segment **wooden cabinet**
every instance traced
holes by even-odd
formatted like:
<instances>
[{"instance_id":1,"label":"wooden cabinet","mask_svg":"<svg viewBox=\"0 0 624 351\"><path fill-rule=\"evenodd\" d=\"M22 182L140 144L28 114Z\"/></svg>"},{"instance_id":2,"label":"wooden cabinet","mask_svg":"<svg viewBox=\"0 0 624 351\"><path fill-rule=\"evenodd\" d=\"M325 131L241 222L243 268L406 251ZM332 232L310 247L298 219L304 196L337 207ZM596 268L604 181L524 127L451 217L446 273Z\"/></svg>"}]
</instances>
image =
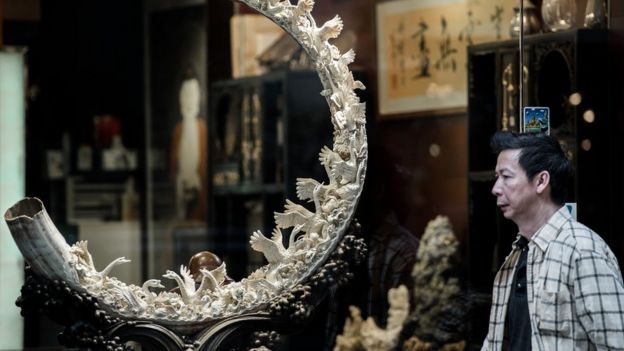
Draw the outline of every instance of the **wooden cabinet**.
<instances>
[{"instance_id":1,"label":"wooden cabinet","mask_svg":"<svg viewBox=\"0 0 624 351\"><path fill-rule=\"evenodd\" d=\"M318 160L318 153L324 145L331 146L332 129L329 109L325 99L320 94L322 86L316 71L285 71L273 72L262 76L220 81L213 84L210 91L210 139L211 219L211 248L228 262L228 272L234 279L240 279L263 263L264 258L249 248L249 237L253 230L260 229L267 237L273 229L273 215L275 211L282 211L285 198L296 200L295 182L297 177L311 177L323 181L327 178Z\"/></svg>"},{"instance_id":2,"label":"wooden cabinet","mask_svg":"<svg viewBox=\"0 0 624 351\"><path fill-rule=\"evenodd\" d=\"M579 221L591 227L609 243L614 235L614 209L615 197L613 171L614 157L611 127L613 122L609 114L610 99L608 85L609 74L608 31L579 29L570 31L527 36L524 43L523 106L548 106L551 112L551 134L567 147L574 169L569 188L568 201L577 203ZM469 272L471 285L482 291L490 291L494 274L509 252L517 230L516 225L500 216L492 190L496 157L490 150L489 139L495 131L505 129L517 131L520 124L517 107L519 95L518 40L475 45L468 48L469 84L468 108L469 118L469 171L468 175L469 217Z\"/></svg>"}]
</instances>

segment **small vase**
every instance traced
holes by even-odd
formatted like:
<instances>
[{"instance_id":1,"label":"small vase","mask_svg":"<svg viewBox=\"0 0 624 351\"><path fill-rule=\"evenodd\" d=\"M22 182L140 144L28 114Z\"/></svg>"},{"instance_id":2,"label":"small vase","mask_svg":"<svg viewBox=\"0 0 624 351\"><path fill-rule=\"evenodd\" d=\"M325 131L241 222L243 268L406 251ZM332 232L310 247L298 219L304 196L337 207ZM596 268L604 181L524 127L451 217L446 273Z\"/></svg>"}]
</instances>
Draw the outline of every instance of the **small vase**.
<instances>
[{"instance_id":1,"label":"small vase","mask_svg":"<svg viewBox=\"0 0 624 351\"><path fill-rule=\"evenodd\" d=\"M530 1L524 0L523 9L524 13L523 20L523 30L524 34L531 34L539 32L541 29L541 24L537 14L537 10L533 4ZM510 23L510 29L509 29L511 37L518 37L520 32L520 10L518 7L514 7L514 13L512 19Z\"/></svg>"},{"instance_id":2,"label":"small vase","mask_svg":"<svg viewBox=\"0 0 624 351\"><path fill-rule=\"evenodd\" d=\"M584 27L589 28L595 29L606 28L606 5L604 0L588 0L585 12Z\"/></svg>"},{"instance_id":3,"label":"small vase","mask_svg":"<svg viewBox=\"0 0 624 351\"><path fill-rule=\"evenodd\" d=\"M555 32L568 29L573 27L575 17L577 12L575 0L544 0L541 9L543 21L548 30Z\"/></svg>"}]
</instances>

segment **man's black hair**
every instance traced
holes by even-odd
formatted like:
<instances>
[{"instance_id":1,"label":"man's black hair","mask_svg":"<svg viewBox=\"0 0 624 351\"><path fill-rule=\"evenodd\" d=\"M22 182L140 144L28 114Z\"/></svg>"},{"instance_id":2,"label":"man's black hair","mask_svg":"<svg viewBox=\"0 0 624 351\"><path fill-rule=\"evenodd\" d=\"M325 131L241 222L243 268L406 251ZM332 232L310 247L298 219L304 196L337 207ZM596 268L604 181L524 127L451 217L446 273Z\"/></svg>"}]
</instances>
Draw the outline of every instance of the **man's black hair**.
<instances>
[{"instance_id":1,"label":"man's black hair","mask_svg":"<svg viewBox=\"0 0 624 351\"><path fill-rule=\"evenodd\" d=\"M560 144L554 137L545 134L537 133L527 133L497 132L491 137L490 144L493 152L497 154L505 150L520 149L519 160L519 164L525 172L530 181L541 171L548 171L550 175L551 199L557 204L562 205L565 203L567 194L567 182L571 172L571 162L567 157Z\"/></svg>"}]
</instances>

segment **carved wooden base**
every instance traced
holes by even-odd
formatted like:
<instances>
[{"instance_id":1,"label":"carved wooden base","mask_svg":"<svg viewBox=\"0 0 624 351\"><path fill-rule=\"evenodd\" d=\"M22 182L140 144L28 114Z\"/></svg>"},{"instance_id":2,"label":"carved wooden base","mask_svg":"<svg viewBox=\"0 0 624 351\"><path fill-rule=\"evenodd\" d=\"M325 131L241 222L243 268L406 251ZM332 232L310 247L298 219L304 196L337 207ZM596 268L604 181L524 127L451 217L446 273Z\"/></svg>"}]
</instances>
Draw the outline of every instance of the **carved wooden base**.
<instances>
[{"instance_id":1,"label":"carved wooden base","mask_svg":"<svg viewBox=\"0 0 624 351\"><path fill-rule=\"evenodd\" d=\"M354 266L360 263L366 256L366 246L363 239L357 238L361 226L354 220L342 241L324 265L306 281L277 297L271 302L266 311L227 318L216 323L212 322L201 331L192 335L181 335L163 326L150 321L132 320L116 317L102 309L97 299L86 292L80 292L71 288L63 281L51 281L35 275L27 268L26 279L16 304L21 310L21 315L36 314L43 314L66 328L59 336L59 342L66 347L79 347L120 351L133 349L132 342L139 344L145 350L245 350L264 346L271 349L279 343L280 335L288 334L301 330L310 319L315 309L326 297L329 291L346 284L353 277Z\"/></svg>"}]
</instances>

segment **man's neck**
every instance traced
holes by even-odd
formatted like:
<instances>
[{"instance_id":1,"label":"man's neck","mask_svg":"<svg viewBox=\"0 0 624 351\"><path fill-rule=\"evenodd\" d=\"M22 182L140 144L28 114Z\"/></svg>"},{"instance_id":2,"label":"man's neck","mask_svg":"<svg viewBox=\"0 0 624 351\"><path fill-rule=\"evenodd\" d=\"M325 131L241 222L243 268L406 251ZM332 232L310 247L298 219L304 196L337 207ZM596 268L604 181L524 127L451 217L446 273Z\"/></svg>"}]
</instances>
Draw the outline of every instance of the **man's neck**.
<instances>
[{"instance_id":1,"label":"man's neck","mask_svg":"<svg viewBox=\"0 0 624 351\"><path fill-rule=\"evenodd\" d=\"M558 211L561 206L554 203L548 202L540 203L536 206L534 208L531 215L527 220L516 223L518 225L519 233L528 239L531 239L536 232L551 218L554 213Z\"/></svg>"}]
</instances>

